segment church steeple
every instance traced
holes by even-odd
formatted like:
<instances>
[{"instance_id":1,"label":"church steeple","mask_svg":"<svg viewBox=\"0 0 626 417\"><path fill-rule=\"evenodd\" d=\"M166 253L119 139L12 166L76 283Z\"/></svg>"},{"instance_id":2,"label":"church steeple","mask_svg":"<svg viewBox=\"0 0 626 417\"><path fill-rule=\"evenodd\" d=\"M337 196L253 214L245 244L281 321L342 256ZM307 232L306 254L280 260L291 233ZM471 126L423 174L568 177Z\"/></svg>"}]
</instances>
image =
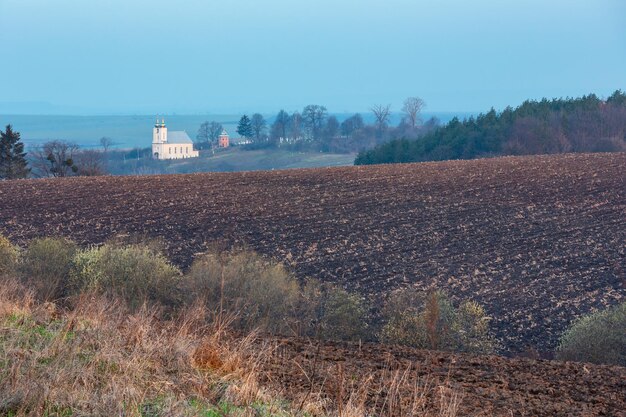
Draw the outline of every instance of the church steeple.
<instances>
[{"instance_id":1,"label":"church steeple","mask_svg":"<svg viewBox=\"0 0 626 417\"><path fill-rule=\"evenodd\" d=\"M161 118L161 120L159 123L159 117L157 116L153 131L153 143L157 144L162 143L167 143L167 128L165 124L164 118Z\"/></svg>"}]
</instances>

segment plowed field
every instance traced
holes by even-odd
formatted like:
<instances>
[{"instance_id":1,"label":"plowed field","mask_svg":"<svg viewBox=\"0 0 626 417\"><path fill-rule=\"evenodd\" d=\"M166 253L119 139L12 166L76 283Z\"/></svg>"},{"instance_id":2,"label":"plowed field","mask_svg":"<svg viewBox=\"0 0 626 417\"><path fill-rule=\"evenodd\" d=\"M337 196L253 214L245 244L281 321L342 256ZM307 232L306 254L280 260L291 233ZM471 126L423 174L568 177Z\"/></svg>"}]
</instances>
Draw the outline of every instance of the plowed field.
<instances>
[{"instance_id":1,"label":"plowed field","mask_svg":"<svg viewBox=\"0 0 626 417\"><path fill-rule=\"evenodd\" d=\"M64 235L84 244L102 242L117 234L137 233L166 239L170 257L184 268L213 241L228 245L245 244L292 267L301 276L314 276L361 292L374 303L399 286L414 285L424 288L442 287L456 299L472 298L484 305L493 319L492 326L507 351L523 351L530 347L544 352L553 349L563 329L577 316L626 299L626 153L506 158L415 164L265 172L163 176L78 178L0 182L0 232L21 244L35 236Z\"/></svg>"},{"instance_id":2,"label":"plowed field","mask_svg":"<svg viewBox=\"0 0 626 417\"><path fill-rule=\"evenodd\" d=\"M325 343L321 345L293 339L273 340L274 352L258 370L263 382L277 386L285 396L296 399L308 394L310 399L320 394L336 403L347 402L352 392L357 391L356 402L364 399L369 407L377 411L376 415L407 416L413 408L427 413L421 415L441 415L436 413L441 397L448 406L456 396L459 416L626 416L626 368L552 361L454 354L372 344Z\"/></svg>"}]
</instances>

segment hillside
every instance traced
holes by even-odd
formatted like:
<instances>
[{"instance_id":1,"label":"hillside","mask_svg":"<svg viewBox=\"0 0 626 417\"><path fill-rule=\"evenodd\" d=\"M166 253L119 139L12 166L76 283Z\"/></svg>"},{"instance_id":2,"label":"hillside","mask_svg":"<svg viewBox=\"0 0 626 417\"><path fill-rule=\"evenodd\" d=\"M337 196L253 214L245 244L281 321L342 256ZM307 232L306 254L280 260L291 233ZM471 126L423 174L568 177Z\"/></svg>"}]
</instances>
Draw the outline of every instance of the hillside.
<instances>
[{"instance_id":1,"label":"hillside","mask_svg":"<svg viewBox=\"0 0 626 417\"><path fill-rule=\"evenodd\" d=\"M107 165L109 172L114 175L155 174L180 174L202 172L228 172L308 168L314 168L334 166L348 166L353 164L355 154L340 154L313 152L296 152L280 149L273 149L245 150L240 147L232 147L228 149L220 149L214 155L209 151L201 151L199 158L181 160L161 161L153 160L148 149L140 159L129 157L127 153L118 151L110 155Z\"/></svg>"},{"instance_id":2,"label":"hillside","mask_svg":"<svg viewBox=\"0 0 626 417\"><path fill-rule=\"evenodd\" d=\"M618 89L604 101L593 94L577 98L556 99L536 101L528 100L514 109L509 107L499 113L494 110L461 121L456 117L447 124L416 139L411 136L396 136L396 139L359 153L354 163L358 165L446 160L457 159L471 159L488 156L555 154L573 152L614 152L626 150L626 94Z\"/></svg>"},{"instance_id":3,"label":"hillside","mask_svg":"<svg viewBox=\"0 0 626 417\"><path fill-rule=\"evenodd\" d=\"M165 238L170 256L183 267L189 265L195 255L211 244L247 245L263 254L287 263L301 276L314 276L362 292L375 305L392 290L401 286L444 289L457 299L475 298L487 309L497 336L506 351L519 352L530 348L546 351L553 349L562 331L576 317L626 298L626 153L613 153L489 159L470 161L226 174L203 174L166 176L73 178L0 182L0 232L17 242L44 235L64 235L84 244L102 242L117 234L139 234Z\"/></svg>"}]
</instances>

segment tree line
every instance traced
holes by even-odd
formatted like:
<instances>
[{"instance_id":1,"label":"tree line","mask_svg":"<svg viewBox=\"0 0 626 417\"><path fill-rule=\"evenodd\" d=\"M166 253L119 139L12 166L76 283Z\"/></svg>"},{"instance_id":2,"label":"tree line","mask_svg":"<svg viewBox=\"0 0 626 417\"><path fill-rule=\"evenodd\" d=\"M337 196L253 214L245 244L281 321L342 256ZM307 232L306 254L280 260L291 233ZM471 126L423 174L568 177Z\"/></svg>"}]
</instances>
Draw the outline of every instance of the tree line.
<instances>
[{"instance_id":1,"label":"tree line","mask_svg":"<svg viewBox=\"0 0 626 417\"><path fill-rule=\"evenodd\" d=\"M395 137L418 137L434 129L438 124L437 119L432 118L425 122L422 121L421 112L425 105L424 101L418 97L410 97L405 100L402 107L402 117L398 126L392 126L391 119L392 114L391 105L375 105L370 109L373 122L368 124L359 112L341 120L335 115L329 113L325 106L315 104L307 105L300 111L288 112L282 109L269 121L260 113L241 116L236 129L237 134L246 140L248 149L269 148L285 148L298 151L312 151L342 153L357 152L377 145ZM200 150L215 147L222 128L220 123L213 121L206 121L201 125L196 138L196 145Z\"/></svg>"},{"instance_id":2,"label":"tree line","mask_svg":"<svg viewBox=\"0 0 626 417\"><path fill-rule=\"evenodd\" d=\"M16 179L32 177L49 177L86 176L103 175L107 173L106 166L106 156L113 142L110 138L104 137L99 140L102 150L90 149L81 149L78 145L71 142L60 140L53 140L34 147L27 153L24 149L24 144L21 139L21 135L9 123L4 131L0 130L0 179Z\"/></svg>"},{"instance_id":3,"label":"tree line","mask_svg":"<svg viewBox=\"0 0 626 417\"><path fill-rule=\"evenodd\" d=\"M572 152L597 152L626 151L626 94L618 89L604 101L593 94L577 98L572 98L535 101L527 100L515 109L508 107L500 113L492 109L488 112L463 120L454 117L447 125L435 129L416 139L410 136L400 135L394 140L360 152L355 161L355 165L465 159L493 156L548 154Z\"/></svg>"}]
</instances>

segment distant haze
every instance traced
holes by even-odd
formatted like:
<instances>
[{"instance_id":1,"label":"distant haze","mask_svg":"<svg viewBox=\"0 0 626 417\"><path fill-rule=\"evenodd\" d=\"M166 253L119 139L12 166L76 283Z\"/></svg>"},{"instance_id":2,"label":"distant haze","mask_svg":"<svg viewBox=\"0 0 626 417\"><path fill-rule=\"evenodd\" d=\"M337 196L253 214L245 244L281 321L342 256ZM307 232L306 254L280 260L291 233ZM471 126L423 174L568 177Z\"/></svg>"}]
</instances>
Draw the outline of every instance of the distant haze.
<instances>
[{"instance_id":1,"label":"distant haze","mask_svg":"<svg viewBox=\"0 0 626 417\"><path fill-rule=\"evenodd\" d=\"M87 116L65 115L15 115L0 114L0 128L10 123L19 132L27 148L39 145L50 140L66 140L87 148L93 147L100 148L100 138L105 136L112 139L116 148L144 148L150 146L152 139L152 130L155 120L154 116L140 115L107 115ZM222 124L232 138L237 138L236 126L240 115L236 114L228 115L206 114L204 115L167 115L163 116L169 129L186 131L192 139L195 139L201 123L205 121L216 121ZM424 118L435 117L442 123L448 122L454 115L461 118L470 117L470 113L436 113L424 112ZM399 122L401 115L397 113L392 115L391 120L395 125ZM364 114L366 122L373 122L373 116ZM340 120L344 120L347 114L333 114Z\"/></svg>"},{"instance_id":2,"label":"distant haze","mask_svg":"<svg viewBox=\"0 0 626 417\"><path fill-rule=\"evenodd\" d=\"M365 111L373 104L389 104L398 112L405 96L420 96L426 101L429 111L475 112L518 104L526 98L577 96L592 92L605 97L617 88L626 89L626 0L473 0L420 1L416 0L320 0L312 2L281 0L178 1L150 0L117 0L97 1L71 0L0 0L0 48L3 62L0 66L0 114L238 114L245 112L273 113L283 108L291 112L311 103L326 105L331 112Z\"/></svg>"}]
</instances>

